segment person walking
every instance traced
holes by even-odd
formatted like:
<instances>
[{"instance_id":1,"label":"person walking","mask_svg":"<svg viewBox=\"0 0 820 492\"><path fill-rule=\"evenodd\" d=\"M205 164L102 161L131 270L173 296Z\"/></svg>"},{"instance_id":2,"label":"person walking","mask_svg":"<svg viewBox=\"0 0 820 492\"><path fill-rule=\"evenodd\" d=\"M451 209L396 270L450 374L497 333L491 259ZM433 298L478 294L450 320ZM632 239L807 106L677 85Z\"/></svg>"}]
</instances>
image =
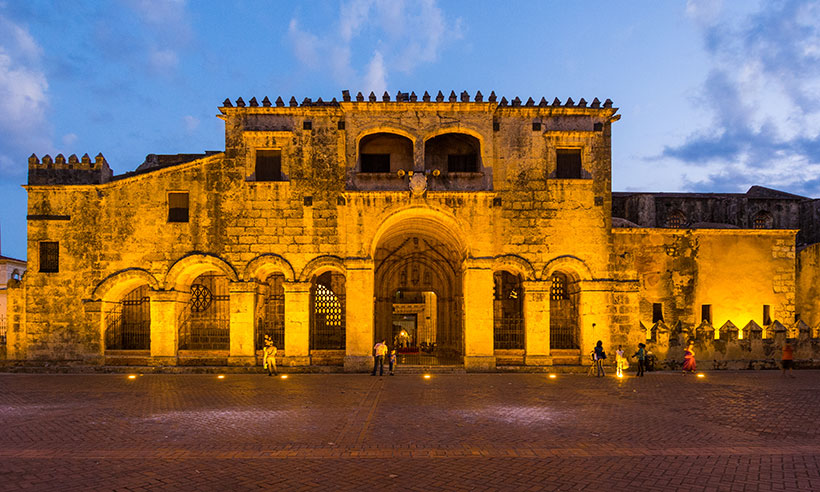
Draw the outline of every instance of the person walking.
<instances>
[{"instance_id":1,"label":"person walking","mask_svg":"<svg viewBox=\"0 0 820 492\"><path fill-rule=\"evenodd\" d=\"M694 373L696 369L696 363L694 351L694 342L690 341L684 351L683 375L685 375L687 372Z\"/></svg>"},{"instance_id":2,"label":"person walking","mask_svg":"<svg viewBox=\"0 0 820 492\"><path fill-rule=\"evenodd\" d=\"M794 378L793 371L794 362L793 357L793 348L787 341L782 348L781 365L782 375L785 376L786 374L786 370L788 370L788 376Z\"/></svg>"},{"instance_id":3,"label":"person walking","mask_svg":"<svg viewBox=\"0 0 820 492\"><path fill-rule=\"evenodd\" d=\"M392 376L394 375L394 368L397 364L397 359L396 350L394 349L390 351L389 360L389 375Z\"/></svg>"},{"instance_id":4,"label":"person walking","mask_svg":"<svg viewBox=\"0 0 820 492\"><path fill-rule=\"evenodd\" d=\"M626 360L624 355L624 351L621 345L619 345L616 351L616 377L623 377L623 371L626 365Z\"/></svg>"},{"instance_id":5,"label":"person walking","mask_svg":"<svg viewBox=\"0 0 820 492\"><path fill-rule=\"evenodd\" d=\"M274 375L278 375L275 357L277 352L277 348L273 344L272 340L269 335L265 335L264 340L265 345L263 349L263 368L267 369L268 376Z\"/></svg>"},{"instance_id":6,"label":"person walking","mask_svg":"<svg viewBox=\"0 0 820 492\"><path fill-rule=\"evenodd\" d=\"M604 350L602 345L602 341L599 340L596 345L594 352L594 357L596 365L597 372L596 373L596 377L605 377L605 373L603 367L603 360L606 359L606 354Z\"/></svg>"},{"instance_id":7,"label":"person walking","mask_svg":"<svg viewBox=\"0 0 820 492\"><path fill-rule=\"evenodd\" d=\"M636 376L642 377L644 376L645 362L646 353L645 349L646 345L643 343L638 343L638 351L631 357L637 357L638 361L638 367L637 371Z\"/></svg>"},{"instance_id":8,"label":"person walking","mask_svg":"<svg viewBox=\"0 0 820 492\"><path fill-rule=\"evenodd\" d=\"M387 350L386 340L383 339L382 341L375 344L374 347L374 367L371 375L375 377L377 368L379 369L379 375L383 377L384 364L384 360Z\"/></svg>"}]
</instances>

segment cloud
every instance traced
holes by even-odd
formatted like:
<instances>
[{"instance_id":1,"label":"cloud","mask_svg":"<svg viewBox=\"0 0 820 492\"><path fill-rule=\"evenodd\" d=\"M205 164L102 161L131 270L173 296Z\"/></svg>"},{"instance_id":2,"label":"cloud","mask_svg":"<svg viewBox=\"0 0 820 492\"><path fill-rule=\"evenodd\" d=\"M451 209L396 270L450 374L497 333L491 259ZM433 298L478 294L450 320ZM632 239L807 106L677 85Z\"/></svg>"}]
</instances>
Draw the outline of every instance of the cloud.
<instances>
[{"instance_id":1,"label":"cloud","mask_svg":"<svg viewBox=\"0 0 820 492\"><path fill-rule=\"evenodd\" d=\"M288 37L295 57L306 68L317 71L329 70L336 82L343 85L353 85L366 92L383 92L387 86L390 74L395 71L409 74L420 65L437 61L448 39L461 39L461 19L449 21L434 0L351 0L341 4L337 24L330 29L320 29L328 34L318 36L302 28L298 20L292 18L288 31ZM355 55L367 51L363 46L376 47L369 59Z\"/></svg>"},{"instance_id":2,"label":"cloud","mask_svg":"<svg viewBox=\"0 0 820 492\"><path fill-rule=\"evenodd\" d=\"M136 16L137 24L130 32L126 29L109 30L101 41L104 45L103 49L114 49L117 57L138 55L140 63L145 65L150 72L159 75L172 75L179 65L180 54L189 44L193 36L193 30L190 24L186 0L120 0ZM113 48L104 46L113 42ZM128 25L134 25L131 21Z\"/></svg>"},{"instance_id":3,"label":"cloud","mask_svg":"<svg viewBox=\"0 0 820 492\"><path fill-rule=\"evenodd\" d=\"M6 33L0 40L0 114L4 114L0 121L0 173L14 175L22 175L27 168L24 160L31 152L54 148L50 140L50 126L47 120L47 111L49 106L47 78L40 67L41 48L25 28L0 15L0 32Z\"/></svg>"},{"instance_id":4,"label":"cloud","mask_svg":"<svg viewBox=\"0 0 820 492\"><path fill-rule=\"evenodd\" d=\"M364 82L366 88L375 92L380 93L386 90L387 84L386 79L387 75L383 57L379 51L376 51L368 67L367 73L365 77Z\"/></svg>"},{"instance_id":5,"label":"cloud","mask_svg":"<svg viewBox=\"0 0 820 492\"><path fill-rule=\"evenodd\" d=\"M703 180L689 181L689 185L709 188L718 185L733 186L727 178L738 179L734 188L749 175L759 180L758 184L775 183L819 195L820 189L808 190L799 183L812 182L820 167L820 1L803 2L793 0L762 2L760 10L741 18L708 2L689 0L686 13L700 26L711 66L696 103L709 109L712 117L680 143L665 147L662 156L711 171Z\"/></svg>"},{"instance_id":6,"label":"cloud","mask_svg":"<svg viewBox=\"0 0 820 492\"><path fill-rule=\"evenodd\" d=\"M67 133L69 134L65 134L62 138L62 142L65 147L71 147L78 140L78 136L74 133Z\"/></svg>"},{"instance_id":7,"label":"cloud","mask_svg":"<svg viewBox=\"0 0 820 492\"><path fill-rule=\"evenodd\" d=\"M199 119L195 117L190 115L183 116L183 125L187 133L192 133L199 127L200 121Z\"/></svg>"}]
</instances>

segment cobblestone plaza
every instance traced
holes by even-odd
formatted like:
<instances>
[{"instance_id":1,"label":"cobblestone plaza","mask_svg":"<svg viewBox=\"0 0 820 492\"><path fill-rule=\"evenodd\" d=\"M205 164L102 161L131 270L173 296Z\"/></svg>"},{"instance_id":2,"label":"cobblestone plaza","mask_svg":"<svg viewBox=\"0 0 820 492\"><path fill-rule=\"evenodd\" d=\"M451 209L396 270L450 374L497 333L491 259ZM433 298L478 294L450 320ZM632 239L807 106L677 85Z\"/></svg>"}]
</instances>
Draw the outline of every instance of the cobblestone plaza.
<instances>
[{"instance_id":1,"label":"cobblestone plaza","mask_svg":"<svg viewBox=\"0 0 820 492\"><path fill-rule=\"evenodd\" d=\"M695 491L820 490L820 371L799 371L792 380L775 371L741 372L719 371L700 379L673 373L649 373L646 378L602 379L567 374L551 379L545 374L435 374L425 380L420 373L387 376L292 374L286 380L253 374L170 374L142 375L2 374L0 380L0 490L326 490L666 490Z\"/></svg>"}]
</instances>

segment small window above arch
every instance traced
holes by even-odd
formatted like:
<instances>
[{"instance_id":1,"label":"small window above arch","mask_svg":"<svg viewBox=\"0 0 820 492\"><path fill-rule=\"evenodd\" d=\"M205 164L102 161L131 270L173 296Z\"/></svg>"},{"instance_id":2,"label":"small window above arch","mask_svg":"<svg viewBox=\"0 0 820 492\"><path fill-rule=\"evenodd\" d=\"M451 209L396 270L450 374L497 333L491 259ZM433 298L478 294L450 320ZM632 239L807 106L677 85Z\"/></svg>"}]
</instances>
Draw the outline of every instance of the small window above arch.
<instances>
[{"instance_id":1,"label":"small window above arch","mask_svg":"<svg viewBox=\"0 0 820 492\"><path fill-rule=\"evenodd\" d=\"M666 227L671 228L684 228L686 224L686 217L683 212L678 210L670 213L666 220Z\"/></svg>"},{"instance_id":2,"label":"small window above arch","mask_svg":"<svg viewBox=\"0 0 820 492\"><path fill-rule=\"evenodd\" d=\"M772 228L773 224L773 219L770 213L764 210L761 210L754 215L752 221L752 225L754 229L768 229Z\"/></svg>"}]
</instances>

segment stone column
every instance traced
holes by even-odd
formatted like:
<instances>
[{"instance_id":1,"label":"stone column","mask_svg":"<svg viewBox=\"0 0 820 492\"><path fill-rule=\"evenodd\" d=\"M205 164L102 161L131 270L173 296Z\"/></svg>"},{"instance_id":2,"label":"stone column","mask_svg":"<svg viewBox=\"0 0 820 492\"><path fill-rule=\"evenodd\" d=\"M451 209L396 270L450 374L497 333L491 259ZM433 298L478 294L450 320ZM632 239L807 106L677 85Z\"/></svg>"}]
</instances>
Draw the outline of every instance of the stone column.
<instances>
[{"instance_id":1,"label":"stone column","mask_svg":"<svg viewBox=\"0 0 820 492\"><path fill-rule=\"evenodd\" d=\"M344 362L345 372L366 372L370 370L373 364L372 349L374 343L374 266L372 260L348 260L346 267L346 318L345 322L346 330L346 350Z\"/></svg>"},{"instance_id":2,"label":"stone column","mask_svg":"<svg viewBox=\"0 0 820 492\"><path fill-rule=\"evenodd\" d=\"M285 297L285 340L284 355L281 359L281 366L310 366L309 345L310 315L310 282L283 282Z\"/></svg>"},{"instance_id":3,"label":"stone column","mask_svg":"<svg viewBox=\"0 0 820 492\"><path fill-rule=\"evenodd\" d=\"M150 300L151 334L151 354L154 364L161 365L177 365L177 356L179 324L180 314L187 305L190 296L190 292L181 292L173 290L151 290L149 295Z\"/></svg>"},{"instance_id":4,"label":"stone column","mask_svg":"<svg viewBox=\"0 0 820 492\"><path fill-rule=\"evenodd\" d=\"M248 282L231 282L229 286L230 298L230 347L228 361L228 365L249 366L256 366L255 331L256 295L257 285L255 281Z\"/></svg>"},{"instance_id":5,"label":"stone column","mask_svg":"<svg viewBox=\"0 0 820 492\"><path fill-rule=\"evenodd\" d=\"M551 281L524 281L522 284L524 297L523 301L525 336L525 365L540 366L552 365L552 360L550 356L550 315L549 311L550 303L550 293Z\"/></svg>"},{"instance_id":6,"label":"stone column","mask_svg":"<svg viewBox=\"0 0 820 492\"><path fill-rule=\"evenodd\" d=\"M493 334L493 273L489 263L472 260L467 260L464 265L463 284L464 348L465 346L464 363L466 371L490 371L495 370L495 364Z\"/></svg>"}]
</instances>

